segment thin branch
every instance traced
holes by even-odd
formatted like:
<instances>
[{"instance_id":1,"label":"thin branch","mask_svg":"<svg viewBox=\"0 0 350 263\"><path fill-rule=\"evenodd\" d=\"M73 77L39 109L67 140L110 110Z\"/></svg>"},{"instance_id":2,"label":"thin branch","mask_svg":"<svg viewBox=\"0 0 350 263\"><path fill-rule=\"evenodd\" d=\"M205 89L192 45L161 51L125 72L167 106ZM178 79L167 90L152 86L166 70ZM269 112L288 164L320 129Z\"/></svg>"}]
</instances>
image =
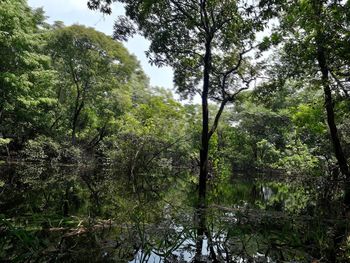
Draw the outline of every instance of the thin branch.
<instances>
[{"instance_id":1,"label":"thin branch","mask_svg":"<svg viewBox=\"0 0 350 263\"><path fill-rule=\"evenodd\" d=\"M232 102L234 101L236 96L243 91L248 89L249 88L249 84L247 84L246 87L241 88L234 93L235 94L229 95L229 99L227 99L231 102Z\"/></svg>"},{"instance_id":2,"label":"thin branch","mask_svg":"<svg viewBox=\"0 0 350 263\"><path fill-rule=\"evenodd\" d=\"M229 101L228 98L224 98L226 99L222 100L219 110L216 115L215 118L214 122L209 132L209 136L208 134L209 139L209 141L211 137L214 133L217 128L219 121L225 106L228 101Z\"/></svg>"},{"instance_id":3,"label":"thin branch","mask_svg":"<svg viewBox=\"0 0 350 263\"><path fill-rule=\"evenodd\" d=\"M188 135L185 135L180 137L172 143L169 144L164 147L154 154L153 155L151 159L147 162L145 166L147 167L153 160L163 152L179 142L180 141L185 137Z\"/></svg>"},{"instance_id":4,"label":"thin branch","mask_svg":"<svg viewBox=\"0 0 350 263\"><path fill-rule=\"evenodd\" d=\"M329 70L330 73L333 78L343 91L344 92L346 97L349 98L349 94L346 88L343 84L336 76L333 72L332 70Z\"/></svg>"},{"instance_id":5,"label":"thin branch","mask_svg":"<svg viewBox=\"0 0 350 263\"><path fill-rule=\"evenodd\" d=\"M191 16L181 5L178 0L169 0L169 2L173 4L178 10L192 22L193 22L195 26L196 25L197 28L200 28L200 24L198 23L197 22L194 18L194 16Z\"/></svg>"},{"instance_id":6,"label":"thin branch","mask_svg":"<svg viewBox=\"0 0 350 263\"><path fill-rule=\"evenodd\" d=\"M243 79L243 81L246 85L246 86L239 89L234 93L233 94L229 94L224 91L225 93L225 94L221 102L220 107L215 117L214 122L209 132L209 140L216 130L218 126L219 121L225 106L227 103L228 102L233 102L238 94L245 90L246 90L249 88L249 84L255 79L253 78L249 80L248 81ZM224 87L222 87L223 91L224 89Z\"/></svg>"},{"instance_id":7,"label":"thin branch","mask_svg":"<svg viewBox=\"0 0 350 263\"><path fill-rule=\"evenodd\" d=\"M225 72L221 73L221 74L225 76L223 77L227 76L232 73L238 70L239 66L240 67L243 60L243 56L251 51L260 45L261 44L256 44L258 45L252 46L249 48L239 53L239 59L236 65L230 69Z\"/></svg>"}]
</instances>

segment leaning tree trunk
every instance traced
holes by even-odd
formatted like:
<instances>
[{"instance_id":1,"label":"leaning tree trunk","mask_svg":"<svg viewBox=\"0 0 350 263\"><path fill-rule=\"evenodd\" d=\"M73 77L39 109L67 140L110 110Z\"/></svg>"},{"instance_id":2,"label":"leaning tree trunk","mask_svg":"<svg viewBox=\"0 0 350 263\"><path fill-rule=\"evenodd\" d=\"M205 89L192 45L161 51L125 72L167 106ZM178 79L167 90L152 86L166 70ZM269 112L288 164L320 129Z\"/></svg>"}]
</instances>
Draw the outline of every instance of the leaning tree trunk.
<instances>
[{"instance_id":1,"label":"leaning tree trunk","mask_svg":"<svg viewBox=\"0 0 350 263\"><path fill-rule=\"evenodd\" d=\"M334 150L335 155L338 162L341 173L346 177L345 187L345 191L344 204L348 207L350 207L350 176L347 161L340 142L338 131L335 121L334 104L331 91L331 88L329 84L329 70L324 49L322 40L323 36L321 34L316 38L317 52L317 59L322 75L322 83L324 91L325 106L327 114L327 121Z\"/></svg>"}]
</instances>

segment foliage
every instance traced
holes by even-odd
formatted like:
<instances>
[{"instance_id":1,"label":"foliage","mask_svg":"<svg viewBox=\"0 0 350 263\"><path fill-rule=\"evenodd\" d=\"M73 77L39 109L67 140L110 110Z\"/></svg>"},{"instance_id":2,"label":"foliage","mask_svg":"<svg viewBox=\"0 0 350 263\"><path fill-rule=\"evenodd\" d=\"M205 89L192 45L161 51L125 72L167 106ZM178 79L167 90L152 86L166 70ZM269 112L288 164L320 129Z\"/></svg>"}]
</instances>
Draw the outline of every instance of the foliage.
<instances>
[{"instance_id":1,"label":"foliage","mask_svg":"<svg viewBox=\"0 0 350 263\"><path fill-rule=\"evenodd\" d=\"M0 49L2 59L0 63L0 81L1 85L0 96L0 118L1 128L0 132L5 136L10 136L17 139L30 136L35 131L41 131L48 129L48 125L52 119L52 113L56 99L53 97L52 86L54 82L54 74L49 67L49 59L43 52L44 35L45 27L43 11L39 9L37 10L32 10L27 6L26 1L2 1L0 9Z\"/></svg>"},{"instance_id":2,"label":"foliage","mask_svg":"<svg viewBox=\"0 0 350 263\"><path fill-rule=\"evenodd\" d=\"M130 111L120 118L116 125L120 128L117 136L108 136L100 149L106 151L100 153L109 159L120 172L127 175L131 178L135 178L137 174L142 174L146 172L152 176L159 176L165 179L165 175L174 168L184 166L188 161L190 149L188 145L188 138L187 133L189 128L184 117L184 108L170 96L162 94L162 89L142 103L138 104Z\"/></svg>"},{"instance_id":3,"label":"foliage","mask_svg":"<svg viewBox=\"0 0 350 263\"><path fill-rule=\"evenodd\" d=\"M296 79L305 83L302 87L313 86L316 94L317 89L322 90L324 97L324 106L326 113L324 117L328 124L331 145L341 173L347 178L344 186L345 194L345 202L350 204L350 186L347 181L350 175L346 152L342 142L342 138L338 131L338 127L343 121L338 118L338 114L336 106L336 101L348 98L348 80L344 78L347 73L344 74L344 66L347 65L348 56L342 52L349 46L344 39L347 33L348 21L348 1L331 1L325 0L319 1L307 0L305 1L296 1L292 2L284 1L277 3L275 8L280 10L281 14L276 16L279 21L280 26L274 30L282 35L282 47L280 50L280 63L286 67L285 78ZM323 129L318 124L317 130ZM270 3L272 1L267 1L262 5ZM312 116L311 112L307 115Z\"/></svg>"},{"instance_id":4,"label":"foliage","mask_svg":"<svg viewBox=\"0 0 350 263\"><path fill-rule=\"evenodd\" d=\"M285 150L282 155L280 160L279 160L273 165L277 168L281 168L289 172L295 173L308 174L313 174L319 167L319 160L314 156L310 152L306 145L304 144L299 139L294 141L287 145Z\"/></svg>"},{"instance_id":5,"label":"foliage","mask_svg":"<svg viewBox=\"0 0 350 263\"><path fill-rule=\"evenodd\" d=\"M7 139L1 138L0 139L0 153L5 153L3 154L9 155L9 145L12 140L8 138Z\"/></svg>"},{"instance_id":6,"label":"foliage","mask_svg":"<svg viewBox=\"0 0 350 263\"><path fill-rule=\"evenodd\" d=\"M44 136L40 136L32 140L28 140L24 146L24 148L21 153L22 158L27 161L34 162L39 162L48 161L53 162L74 163L78 163L82 161L81 150L78 148L68 144L69 145L60 144L54 141L52 138Z\"/></svg>"},{"instance_id":7,"label":"foliage","mask_svg":"<svg viewBox=\"0 0 350 263\"><path fill-rule=\"evenodd\" d=\"M260 141L259 141L256 146L257 148L257 165L261 166L270 164L276 162L280 156L280 152L276 149L276 147L265 139L264 139Z\"/></svg>"},{"instance_id":8,"label":"foliage","mask_svg":"<svg viewBox=\"0 0 350 263\"><path fill-rule=\"evenodd\" d=\"M69 127L71 131L72 144L75 144L77 133L81 132L81 139L85 140L90 139L90 145L97 144L112 129L117 118L130 106L131 88L130 86L133 82L133 78L138 78L139 65L135 59L129 55L123 46L109 37L93 29L82 26L74 25L70 27L59 28L53 31L48 46L53 61L54 67L58 72L60 76L60 81L57 92L57 95L62 106L61 114L65 114L70 123Z\"/></svg>"},{"instance_id":9,"label":"foliage","mask_svg":"<svg viewBox=\"0 0 350 263\"><path fill-rule=\"evenodd\" d=\"M341 198L346 188L346 167L350 157L349 78L349 2L325 0L284 1L280 0L247 1L189 0L90 0L89 7L109 13L112 2L123 2L127 16L117 19L113 38L124 40L138 32L152 42L146 56L157 66L167 65L173 67L175 90L184 98L201 97L201 105L181 103L172 97L172 92L161 87L151 87L136 58L119 42L94 29L79 25L66 26L61 22L46 24L43 11L30 9L25 0L0 0L0 152L8 161L23 160L22 165L8 166L2 161L0 168L0 261L108 261L155 260L170 262L185 261L184 255L194 255L193 260L204 261L309 261L323 259L333 262L346 262L349 248L347 211ZM194 209L198 189L208 201L207 209ZM209 255L201 255L202 244L208 244ZM257 33L266 30L262 37Z\"/></svg>"}]
</instances>

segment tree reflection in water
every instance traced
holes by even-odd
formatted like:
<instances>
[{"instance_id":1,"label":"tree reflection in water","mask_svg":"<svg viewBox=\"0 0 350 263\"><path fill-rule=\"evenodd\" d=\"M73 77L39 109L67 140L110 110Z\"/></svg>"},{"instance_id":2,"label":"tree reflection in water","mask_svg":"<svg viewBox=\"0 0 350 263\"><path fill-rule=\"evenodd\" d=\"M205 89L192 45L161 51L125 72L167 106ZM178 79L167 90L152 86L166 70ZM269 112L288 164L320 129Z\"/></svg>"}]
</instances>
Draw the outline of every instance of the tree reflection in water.
<instances>
[{"instance_id":1,"label":"tree reflection in water","mask_svg":"<svg viewBox=\"0 0 350 263\"><path fill-rule=\"evenodd\" d=\"M110 170L98 168L94 169L68 167L16 166L2 168L0 179L0 209L1 213L0 240L0 259L14 261L103 262L290 262L310 262L314 259L322 259L326 262L345 262L348 252L343 242L339 242L339 236L343 235L348 223L337 212L336 201L324 209L317 199L316 190L321 188L296 180L289 182L261 177L236 177L210 185L207 208L194 208L195 185L184 181L185 177L166 181L148 176L144 179L141 175L135 180L130 180Z\"/></svg>"}]
</instances>

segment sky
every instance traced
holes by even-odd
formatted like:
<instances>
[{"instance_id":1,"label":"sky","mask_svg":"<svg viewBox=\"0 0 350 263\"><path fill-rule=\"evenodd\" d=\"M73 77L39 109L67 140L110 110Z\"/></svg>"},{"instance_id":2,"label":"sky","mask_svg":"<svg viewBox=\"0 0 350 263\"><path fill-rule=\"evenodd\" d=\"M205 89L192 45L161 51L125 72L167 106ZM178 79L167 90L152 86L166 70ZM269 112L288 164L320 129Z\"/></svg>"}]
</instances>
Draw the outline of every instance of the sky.
<instances>
[{"instance_id":1,"label":"sky","mask_svg":"<svg viewBox=\"0 0 350 263\"><path fill-rule=\"evenodd\" d=\"M113 12L111 16L104 15L96 11L89 10L87 6L87 0L28 0L28 4L33 8L43 7L48 23L52 23L55 21L63 21L65 25L79 24L95 28L100 31L108 35L112 35L114 21L118 15L125 13L122 5L114 4L113 8ZM158 68L149 64L145 52L149 46L149 42L140 36L137 36L125 43L123 43L129 51L137 57L141 64L143 69L150 79L150 84L153 86L159 86L170 89L173 89L173 72L171 68L167 67Z\"/></svg>"}]
</instances>

